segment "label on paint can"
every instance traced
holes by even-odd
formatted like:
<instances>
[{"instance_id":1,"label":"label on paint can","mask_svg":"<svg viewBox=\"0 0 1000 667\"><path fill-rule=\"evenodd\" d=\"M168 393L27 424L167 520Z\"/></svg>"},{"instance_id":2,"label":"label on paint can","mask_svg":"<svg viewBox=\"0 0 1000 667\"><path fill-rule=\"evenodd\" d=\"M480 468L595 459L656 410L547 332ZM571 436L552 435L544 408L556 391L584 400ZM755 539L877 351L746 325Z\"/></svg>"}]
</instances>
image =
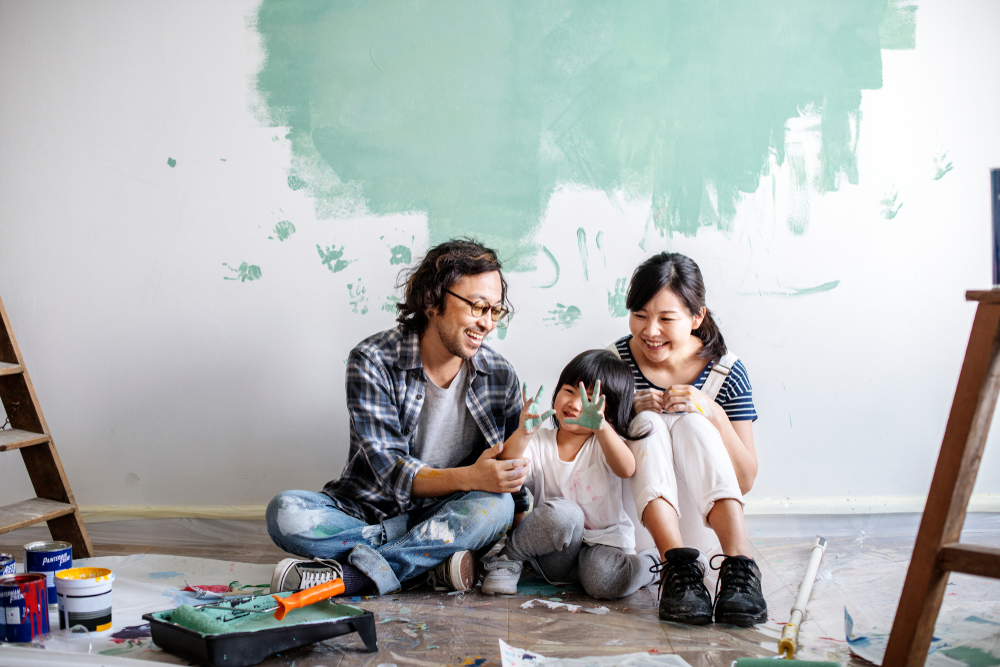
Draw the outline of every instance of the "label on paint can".
<instances>
[{"instance_id":1,"label":"label on paint can","mask_svg":"<svg viewBox=\"0 0 1000 667\"><path fill-rule=\"evenodd\" d=\"M16 572L16 563L14 557L10 554L0 553L0 576L5 576L17 573Z\"/></svg>"},{"instance_id":2,"label":"label on paint can","mask_svg":"<svg viewBox=\"0 0 1000 667\"><path fill-rule=\"evenodd\" d=\"M49 623L47 597L44 576L39 574L22 574L0 577L0 610L2 610L2 623L0 623L0 641L26 643L31 641L36 636L49 632Z\"/></svg>"},{"instance_id":3,"label":"label on paint can","mask_svg":"<svg viewBox=\"0 0 1000 667\"><path fill-rule=\"evenodd\" d=\"M57 604L57 597L54 577L55 573L72 567L72 545L66 542L46 541L28 543L24 548L25 557L24 562L24 573L37 573L45 575L48 595L48 604L53 605Z\"/></svg>"},{"instance_id":4,"label":"label on paint can","mask_svg":"<svg viewBox=\"0 0 1000 667\"><path fill-rule=\"evenodd\" d=\"M112 622L112 587L114 576L110 569L103 568L81 567L60 571L55 576L58 597L60 628L65 629L81 624L90 632L100 634L111 630Z\"/></svg>"}]
</instances>

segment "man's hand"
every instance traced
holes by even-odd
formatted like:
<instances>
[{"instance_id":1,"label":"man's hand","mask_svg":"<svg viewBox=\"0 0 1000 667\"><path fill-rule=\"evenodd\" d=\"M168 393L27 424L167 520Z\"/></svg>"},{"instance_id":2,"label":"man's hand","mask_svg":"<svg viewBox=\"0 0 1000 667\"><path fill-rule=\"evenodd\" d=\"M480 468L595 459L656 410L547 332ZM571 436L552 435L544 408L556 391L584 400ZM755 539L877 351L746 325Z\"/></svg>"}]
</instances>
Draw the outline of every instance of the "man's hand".
<instances>
[{"instance_id":1,"label":"man's hand","mask_svg":"<svg viewBox=\"0 0 1000 667\"><path fill-rule=\"evenodd\" d=\"M503 451L503 442L483 452L475 463L467 469L470 486L469 490L476 490L495 493L511 493L520 490L526 478L528 470L528 461L524 459L497 460L497 456Z\"/></svg>"}]
</instances>

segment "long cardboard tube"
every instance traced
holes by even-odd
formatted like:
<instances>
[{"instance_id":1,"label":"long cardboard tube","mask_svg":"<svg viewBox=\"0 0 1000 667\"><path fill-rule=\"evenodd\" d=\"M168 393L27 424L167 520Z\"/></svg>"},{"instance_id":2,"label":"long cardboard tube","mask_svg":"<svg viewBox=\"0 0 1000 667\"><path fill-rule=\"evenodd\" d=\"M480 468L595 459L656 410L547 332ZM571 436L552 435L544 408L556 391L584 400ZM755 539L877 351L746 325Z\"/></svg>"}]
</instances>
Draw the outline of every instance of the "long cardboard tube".
<instances>
[{"instance_id":1,"label":"long cardboard tube","mask_svg":"<svg viewBox=\"0 0 1000 667\"><path fill-rule=\"evenodd\" d=\"M805 612L819 566L827 545L825 538L817 537L814 543L808 564L797 596L792 608L789 622L784 626L778 646L779 654L788 659L792 659L796 648L799 627Z\"/></svg>"},{"instance_id":2,"label":"long cardboard tube","mask_svg":"<svg viewBox=\"0 0 1000 667\"><path fill-rule=\"evenodd\" d=\"M273 596L279 606L273 617L277 620L282 620L288 612L293 609L307 606L328 598L344 593L345 587L342 579L338 578L298 592L286 597Z\"/></svg>"}]
</instances>

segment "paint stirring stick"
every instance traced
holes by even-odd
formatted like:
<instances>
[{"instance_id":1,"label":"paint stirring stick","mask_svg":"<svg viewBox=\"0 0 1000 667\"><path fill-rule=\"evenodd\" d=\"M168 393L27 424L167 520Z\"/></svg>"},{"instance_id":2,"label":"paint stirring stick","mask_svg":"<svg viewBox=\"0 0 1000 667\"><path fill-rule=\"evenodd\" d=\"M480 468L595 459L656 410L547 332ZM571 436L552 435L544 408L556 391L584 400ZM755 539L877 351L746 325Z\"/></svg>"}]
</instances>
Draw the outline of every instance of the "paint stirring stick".
<instances>
[{"instance_id":1,"label":"paint stirring stick","mask_svg":"<svg viewBox=\"0 0 1000 667\"><path fill-rule=\"evenodd\" d=\"M278 602L278 608L274 615L275 620L282 620L290 610L307 606L328 598L344 593L345 587L342 579L338 578L301 591L292 595L283 598L276 595L272 596Z\"/></svg>"}]
</instances>

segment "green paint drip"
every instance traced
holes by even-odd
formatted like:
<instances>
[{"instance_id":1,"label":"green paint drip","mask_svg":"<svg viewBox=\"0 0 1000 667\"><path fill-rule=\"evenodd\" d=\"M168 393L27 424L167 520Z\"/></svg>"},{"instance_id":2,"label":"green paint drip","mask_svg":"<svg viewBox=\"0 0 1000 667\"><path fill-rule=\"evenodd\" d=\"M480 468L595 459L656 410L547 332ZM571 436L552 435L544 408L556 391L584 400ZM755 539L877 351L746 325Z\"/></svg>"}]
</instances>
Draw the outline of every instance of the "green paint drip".
<instances>
[{"instance_id":1,"label":"green paint drip","mask_svg":"<svg viewBox=\"0 0 1000 667\"><path fill-rule=\"evenodd\" d=\"M601 254L603 265L606 270L607 267L607 260L605 250L603 246L603 232L599 231L596 236L595 243L597 247Z\"/></svg>"},{"instance_id":2,"label":"green paint drip","mask_svg":"<svg viewBox=\"0 0 1000 667\"><path fill-rule=\"evenodd\" d=\"M555 309L549 311L550 317L543 318L544 321L551 322L550 326L559 326L564 329L570 328L578 324L582 316L581 310L577 307L572 305L566 306L558 302Z\"/></svg>"},{"instance_id":3,"label":"green paint drip","mask_svg":"<svg viewBox=\"0 0 1000 667\"><path fill-rule=\"evenodd\" d=\"M329 270L334 273L340 272L350 264L358 260L351 260L349 261L342 259L344 252L344 248L342 245L339 249L334 245L324 249L318 243L316 247L323 264L326 265Z\"/></svg>"},{"instance_id":4,"label":"green paint drip","mask_svg":"<svg viewBox=\"0 0 1000 667\"><path fill-rule=\"evenodd\" d=\"M170 157L168 157L167 163L170 168L174 168L176 165L176 160Z\"/></svg>"},{"instance_id":5,"label":"green paint drip","mask_svg":"<svg viewBox=\"0 0 1000 667\"><path fill-rule=\"evenodd\" d=\"M224 280L239 280L240 282L253 281L261 278L262 272L259 266L255 265L249 265L243 261L238 268L234 268L226 263L222 264L237 275L233 276L224 276Z\"/></svg>"},{"instance_id":6,"label":"green paint drip","mask_svg":"<svg viewBox=\"0 0 1000 667\"><path fill-rule=\"evenodd\" d=\"M940 652L949 657L960 661L971 667L993 667L1000 664L1000 659L989 652L978 648L963 646L940 650Z\"/></svg>"},{"instance_id":7,"label":"green paint drip","mask_svg":"<svg viewBox=\"0 0 1000 667\"><path fill-rule=\"evenodd\" d=\"M608 311L613 318L625 317L628 313L626 306L626 278L620 278L616 280L614 292L608 289Z\"/></svg>"},{"instance_id":8,"label":"green paint drip","mask_svg":"<svg viewBox=\"0 0 1000 667\"><path fill-rule=\"evenodd\" d=\"M934 180L940 180L945 175L953 169L953 162L947 161L948 151L944 150L936 155L934 159L935 173Z\"/></svg>"},{"instance_id":9,"label":"green paint drip","mask_svg":"<svg viewBox=\"0 0 1000 667\"><path fill-rule=\"evenodd\" d=\"M365 314L369 313L368 300L366 293L366 289L362 284L360 278L356 284L348 284L347 287L350 297L349 301L352 307L352 312L356 313Z\"/></svg>"},{"instance_id":10,"label":"green paint drip","mask_svg":"<svg viewBox=\"0 0 1000 667\"><path fill-rule=\"evenodd\" d=\"M397 265L401 264L406 265L410 264L412 260L411 249L402 245L398 245L391 248L391 252L390 265Z\"/></svg>"},{"instance_id":11,"label":"green paint drip","mask_svg":"<svg viewBox=\"0 0 1000 667\"><path fill-rule=\"evenodd\" d=\"M296 230L294 224L286 220L284 220L277 223L274 229L274 233L280 241L287 240Z\"/></svg>"},{"instance_id":12,"label":"green paint drip","mask_svg":"<svg viewBox=\"0 0 1000 667\"><path fill-rule=\"evenodd\" d=\"M560 275L560 265L554 256L548 248L542 245L542 249L546 257L550 260L554 267L555 271L555 276L550 284L538 286L541 288L545 289L553 287L554 285L558 283Z\"/></svg>"},{"instance_id":13,"label":"green paint drip","mask_svg":"<svg viewBox=\"0 0 1000 667\"><path fill-rule=\"evenodd\" d=\"M756 191L773 155L783 165L785 122L809 108L820 115L821 149L819 173L813 187L823 193L860 180L856 158L861 92L882 87L881 48L911 48L916 5L910 0L845 0L838 2L689 3L678 0L563 0L556 11L551 3L386 0L381 3L343 3L330 0L262 0L255 21L266 55L255 85L263 100L262 121L274 127L287 127L292 156L287 184L310 193L319 218L344 218L366 210L377 215L419 212L427 215L431 245L458 235L472 235L499 250L508 270L532 269L537 255L534 234L554 189L569 184L651 200L650 231L695 235L702 225L730 229L741 194Z\"/></svg>"},{"instance_id":14,"label":"green paint drip","mask_svg":"<svg viewBox=\"0 0 1000 667\"><path fill-rule=\"evenodd\" d=\"M584 228L580 227L577 231L577 242L581 260L585 280L589 281L588 262L588 254L586 232Z\"/></svg>"}]
</instances>

